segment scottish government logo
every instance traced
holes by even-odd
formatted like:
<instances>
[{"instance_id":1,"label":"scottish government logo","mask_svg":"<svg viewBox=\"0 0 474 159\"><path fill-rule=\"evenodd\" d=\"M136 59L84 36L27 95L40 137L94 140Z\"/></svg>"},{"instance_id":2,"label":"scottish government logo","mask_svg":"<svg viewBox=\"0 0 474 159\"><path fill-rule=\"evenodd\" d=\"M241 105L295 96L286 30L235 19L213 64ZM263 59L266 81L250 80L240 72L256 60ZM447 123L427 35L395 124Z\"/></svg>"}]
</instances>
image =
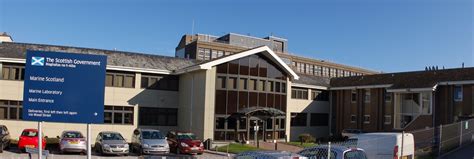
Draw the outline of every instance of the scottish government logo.
<instances>
[{"instance_id":1,"label":"scottish government logo","mask_svg":"<svg viewBox=\"0 0 474 159\"><path fill-rule=\"evenodd\" d=\"M36 66L44 66L44 61L45 63L44 57L35 57L33 56L32 58L31 65Z\"/></svg>"}]
</instances>

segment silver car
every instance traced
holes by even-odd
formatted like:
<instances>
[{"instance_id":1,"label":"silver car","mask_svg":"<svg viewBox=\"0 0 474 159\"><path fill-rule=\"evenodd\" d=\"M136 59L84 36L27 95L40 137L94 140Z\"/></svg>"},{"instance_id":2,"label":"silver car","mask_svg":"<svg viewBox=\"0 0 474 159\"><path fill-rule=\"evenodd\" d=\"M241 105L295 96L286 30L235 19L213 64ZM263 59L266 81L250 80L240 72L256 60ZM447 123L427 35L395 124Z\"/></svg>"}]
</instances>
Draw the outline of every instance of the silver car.
<instances>
[{"instance_id":1,"label":"silver car","mask_svg":"<svg viewBox=\"0 0 474 159\"><path fill-rule=\"evenodd\" d=\"M166 137L164 137L160 131L151 129L135 129L133 133L131 147L132 145L131 150L140 154L159 154L168 153L170 152L170 148L167 140Z\"/></svg>"},{"instance_id":2,"label":"silver car","mask_svg":"<svg viewBox=\"0 0 474 159\"><path fill-rule=\"evenodd\" d=\"M305 156L311 159L325 159L329 157L331 159L368 159L364 150L359 148L352 148L344 146L340 146L332 145L329 147L326 145L320 145L322 146L318 146L307 148L297 153L300 155ZM328 148L330 148L330 155L328 152Z\"/></svg>"},{"instance_id":3,"label":"silver car","mask_svg":"<svg viewBox=\"0 0 474 159\"><path fill-rule=\"evenodd\" d=\"M60 137L60 141L59 144L61 153L69 152L73 152L85 154L87 151L87 143L85 138L80 131L63 131Z\"/></svg>"},{"instance_id":4,"label":"silver car","mask_svg":"<svg viewBox=\"0 0 474 159\"><path fill-rule=\"evenodd\" d=\"M129 146L127 142L125 140L120 133L116 132L106 131L104 132L100 132L97 137L96 140L94 148L100 154L107 154L124 155L128 155L129 151Z\"/></svg>"}]
</instances>

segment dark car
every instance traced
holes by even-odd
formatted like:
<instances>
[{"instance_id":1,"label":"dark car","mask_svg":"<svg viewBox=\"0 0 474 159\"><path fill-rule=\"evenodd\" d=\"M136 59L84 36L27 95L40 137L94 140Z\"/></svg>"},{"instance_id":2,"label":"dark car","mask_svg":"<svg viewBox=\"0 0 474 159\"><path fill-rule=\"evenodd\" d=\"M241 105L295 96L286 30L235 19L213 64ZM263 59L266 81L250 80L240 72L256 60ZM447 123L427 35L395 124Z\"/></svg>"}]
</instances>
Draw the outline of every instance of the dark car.
<instances>
[{"instance_id":1,"label":"dark car","mask_svg":"<svg viewBox=\"0 0 474 159\"><path fill-rule=\"evenodd\" d=\"M167 133L167 138L170 146L170 150L175 152L178 154L202 154L204 151L204 146L202 142L202 141L196 139L196 137L193 133L187 132L179 132L171 131Z\"/></svg>"},{"instance_id":2,"label":"dark car","mask_svg":"<svg viewBox=\"0 0 474 159\"><path fill-rule=\"evenodd\" d=\"M0 125L0 153L2 153L4 149L8 149L10 144L10 138L11 140L10 134L6 126L2 125Z\"/></svg>"}]
</instances>

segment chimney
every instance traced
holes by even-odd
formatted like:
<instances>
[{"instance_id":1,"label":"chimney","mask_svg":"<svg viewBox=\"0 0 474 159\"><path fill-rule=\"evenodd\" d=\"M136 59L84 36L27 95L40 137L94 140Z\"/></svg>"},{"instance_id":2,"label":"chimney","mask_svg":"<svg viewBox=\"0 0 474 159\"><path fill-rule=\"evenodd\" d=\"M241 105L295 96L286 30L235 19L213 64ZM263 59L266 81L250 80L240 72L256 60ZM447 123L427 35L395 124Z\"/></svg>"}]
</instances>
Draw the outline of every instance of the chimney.
<instances>
[{"instance_id":1,"label":"chimney","mask_svg":"<svg viewBox=\"0 0 474 159\"><path fill-rule=\"evenodd\" d=\"M2 32L1 34L0 32L0 43L5 42L13 42L13 40L10 35L9 36L6 32Z\"/></svg>"}]
</instances>

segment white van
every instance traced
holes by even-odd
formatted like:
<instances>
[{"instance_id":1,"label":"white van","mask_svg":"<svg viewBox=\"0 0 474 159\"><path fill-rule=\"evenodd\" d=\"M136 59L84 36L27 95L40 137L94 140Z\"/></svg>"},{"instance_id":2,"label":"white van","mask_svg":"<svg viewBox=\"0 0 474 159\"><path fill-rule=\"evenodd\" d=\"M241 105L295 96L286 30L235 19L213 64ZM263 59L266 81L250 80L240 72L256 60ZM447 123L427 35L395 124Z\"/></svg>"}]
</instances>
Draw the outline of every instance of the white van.
<instances>
[{"instance_id":1,"label":"white van","mask_svg":"<svg viewBox=\"0 0 474 159\"><path fill-rule=\"evenodd\" d=\"M402 137L402 133L385 133L367 133L354 136L348 139L356 144L357 142L357 147L365 150L368 159L414 159L414 139L413 134L409 133L404 133L403 137ZM403 138L403 142L402 143L402 138Z\"/></svg>"}]
</instances>

